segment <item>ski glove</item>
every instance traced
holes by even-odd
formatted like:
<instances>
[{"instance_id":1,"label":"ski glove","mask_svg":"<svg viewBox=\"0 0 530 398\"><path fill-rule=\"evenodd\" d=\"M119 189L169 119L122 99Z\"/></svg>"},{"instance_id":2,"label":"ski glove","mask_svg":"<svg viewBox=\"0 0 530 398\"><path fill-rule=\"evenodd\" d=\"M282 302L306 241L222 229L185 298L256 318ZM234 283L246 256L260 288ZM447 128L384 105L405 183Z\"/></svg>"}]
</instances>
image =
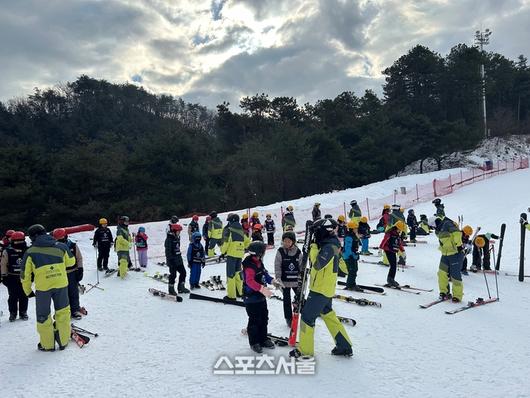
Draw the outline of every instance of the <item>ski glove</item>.
<instances>
[{"instance_id":1,"label":"ski glove","mask_svg":"<svg viewBox=\"0 0 530 398\"><path fill-rule=\"evenodd\" d=\"M273 292L268 288L264 286L263 285L260 289L260 293L262 293L265 297L270 298L273 294Z\"/></svg>"},{"instance_id":2,"label":"ski glove","mask_svg":"<svg viewBox=\"0 0 530 398\"><path fill-rule=\"evenodd\" d=\"M78 268L77 271L77 280L78 282L82 280L83 279L83 275L84 273L83 268Z\"/></svg>"}]
</instances>

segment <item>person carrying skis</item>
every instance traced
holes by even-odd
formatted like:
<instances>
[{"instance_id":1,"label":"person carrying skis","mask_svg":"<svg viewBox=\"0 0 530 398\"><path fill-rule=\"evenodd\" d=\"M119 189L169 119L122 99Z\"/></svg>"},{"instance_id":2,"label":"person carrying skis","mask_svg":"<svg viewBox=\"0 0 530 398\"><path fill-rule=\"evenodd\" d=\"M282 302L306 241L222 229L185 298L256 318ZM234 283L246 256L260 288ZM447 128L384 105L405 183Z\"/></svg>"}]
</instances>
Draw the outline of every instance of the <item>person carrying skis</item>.
<instances>
[{"instance_id":1,"label":"person carrying skis","mask_svg":"<svg viewBox=\"0 0 530 398\"><path fill-rule=\"evenodd\" d=\"M2 252L0 260L0 270L1 280L8 290L8 294L9 322L15 321L18 313L20 320L28 320L27 310L28 306L28 298L24 292L21 280L21 267L24 255L27 249L24 232L20 231L13 231L10 235L10 243Z\"/></svg>"},{"instance_id":2,"label":"person carrying skis","mask_svg":"<svg viewBox=\"0 0 530 398\"><path fill-rule=\"evenodd\" d=\"M475 237L473 248L472 261L471 271L476 272L482 269L485 270L491 270L490 261L490 250L491 252L490 243L493 239L499 239L498 235L491 233L487 233L485 234L480 234Z\"/></svg>"},{"instance_id":3,"label":"person carrying skis","mask_svg":"<svg viewBox=\"0 0 530 398\"><path fill-rule=\"evenodd\" d=\"M132 246L132 239L131 235L128 230L129 220L129 216L121 216L117 227L116 236L114 246L117 254L118 260L118 269L117 276L121 277L123 280L127 274L128 269L131 262L129 252Z\"/></svg>"},{"instance_id":4,"label":"person carrying skis","mask_svg":"<svg viewBox=\"0 0 530 398\"><path fill-rule=\"evenodd\" d=\"M290 356L298 357L303 356L314 356L314 331L316 318L320 316L325 323L336 345L331 352L332 355L349 356L353 355L351 342L342 323L340 322L332 308L332 299L335 294L337 279L337 271L340 265L340 243L336 235L337 222L332 219L321 219L313 224L314 242L310 245L309 259L311 264L310 279L310 290L305 303L301 311L300 339L299 348L290 352Z\"/></svg>"},{"instance_id":5,"label":"person carrying skis","mask_svg":"<svg viewBox=\"0 0 530 398\"><path fill-rule=\"evenodd\" d=\"M217 246L221 247L222 243L223 226L222 222L215 211L210 214L211 219L208 226L209 240L208 252L208 256L211 257L215 256L215 247Z\"/></svg>"},{"instance_id":6,"label":"person carrying skis","mask_svg":"<svg viewBox=\"0 0 530 398\"><path fill-rule=\"evenodd\" d=\"M441 202L441 199L437 198L436 198L431 203L435 205L436 211L435 216L442 219L445 217L445 213L444 206Z\"/></svg>"},{"instance_id":7,"label":"person carrying skis","mask_svg":"<svg viewBox=\"0 0 530 398\"><path fill-rule=\"evenodd\" d=\"M205 264L205 251L202 245L201 240L201 234L196 230L192 235L189 246L187 252L187 256L188 266L190 269L190 277L189 281L190 285L190 290L195 288L200 289L200 283L201 271Z\"/></svg>"},{"instance_id":8,"label":"person carrying skis","mask_svg":"<svg viewBox=\"0 0 530 398\"><path fill-rule=\"evenodd\" d=\"M53 230L52 235L54 239L66 245L75 258L75 262L73 265L66 267L66 270L68 282L68 297L70 306L71 318L77 320L82 319L83 314L81 311L79 296L79 289L78 287L79 283L83 278L83 260L81 252L78 246L73 241L69 239L66 230L63 228L58 228Z\"/></svg>"},{"instance_id":9,"label":"person carrying skis","mask_svg":"<svg viewBox=\"0 0 530 398\"><path fill-rule=\"evenodd\" d=\"M188 232L189 240L191 243L193 233L198 232L199 230L199 226L198 222L199 218L197 215L193 215L192 219L189 224L188 227Z\"/></svg>"},{"instance_id":10,"label":"person carrying skis","mask_svg":"<svg viewBox=\"0 0 530 398\"><path fill-rule=\"evenodd\" d=\"M356 278L358 270L359 251L358 224L354 221L349 221L347 224L347 230L344 242L344 249L342 255L348 269L348 273L345 290L357 291L359 292L363 290L356 285Z\"/></svg>"},{"instance_id":11,"label":"person carrying skis","mask_svg":"<svg viewBox=\"0 0 530 398\"><path fill-rule=\"evenodd\" d=\"M250 220L250 229L253 230L255 225L260 224L261 226L261 223L259 217L259 213L257 212L253 212L251 217Z\"/></svg>"},{"instance_id":12,"label":"person carrying skis","mask_svg":"<svg viewBox=\"0 0 530 398\"><path fill-rule=\"evenodd\" d=\"M239 221L239 216L236 214L229 214L227 219L230 224L224 229L223 244L221 248L221 252L226 258L226 266L227 282L226 286L227 294L223 299L230 300L236 300L237 296L242 294L242 281L240 273L242 260L244 256L245 249L250 242L249 238L245 233Z\"/></svg>"},{"instance_id":13,"label":"person carrying skis","mask_svg":"<svg viewBox=\"0 0 530 398\"><path fill-rule=\"evenodd\" d=\"M312 211L312 217L313 221L317 221L317 220L321 219L321 212L320 208L321 204L317 202L318 203L315 203L313 208Z\"/></svg>"},{"instance_id":14,"label":"person carrying skis","mask_svg":"<svg viewBox=\"0 0 530 398\"><path fill-rule=\"evenodd\" d=\"M209 247L209 224L211 220L211 216L207 216L203 225L202 230L202 236L205 242L204 246L205 250Z\"/></svg>"},{"instance_id":15,"label":"person carrying skis","mask_svg":"<svg viewBox=\"0 0 530 398\"><path fill-rule=\"evenodd\" d=\"M186 271L183 262L180 245L180 234L182 230L182 226L177 223L171 225L170 230L167 234L164 245L165 246L166 264L168 265L170 272L168 283L168 294L176 296L177 294L175 288L176 274L179 273L179 278L177 288L178 293L189 293L190 291L185 287Z\"/></svg>"},{"instance_id":16,"label":"person carrying skis","mask_svg":"<svg viewBox=\"0 0 530 398\"><path fill-rule=\"evenodd\" d=\"M380 246L380 247L384 252L390 267L387 277L387 285L394 287L399 287L400 285L395 280L397 268L397 256L400 251L404 253L404 248L402 242L401 235L406 228L405 223L401 220L397 220L393 225L388 227Z\"/></svg>"},{"instance_id":17,"label":"person carrying skis","mask_svg":"<svg viewBox=\"0 0 530 398\"><path fill-rule=\"evenodd\" d=\"M110 252L111 247L113 243L113 236L111 230L107 227L108 223L106 218L101 218L99 221L99 225L94 234L93 241L93 246L97 251L97 267L98 271L109 271L108 263Z\"/></svg>"},{"instance_id":18,"label":"person carrying skis","mask_svg":"<svg viewBox=\"0 0 530 398\"><path fill-rule=\"evenodd\" d=\"M472 244L470 240L473 233L473 230L471 226L467 225L462 228L462 242L464 249L463 253L464 253L462 265L461 272L464 275L468 275L467 266L467 254L471 253L472 248Z\"/></svg>"},{"instance_id":19,"label":"person carrying skis","mask_svg":"<svg viewBox=\"0 0 530 398\"><path fill-rule=\"evenodd\" d=\"M296 221L293 213L294 209L292 205L288 205L286 209L286 213L283 215L282 222L282 227L284 232L287 231L294 231L296 225Z\"/></svg>"},{"instance_id":20,"label":"person carrying skis","mask_svg":"<svg viewBox=\"0 0 530 398\"><path fill-rule=\"evenodd\" d=\"M350 219L350 221L355 221L358 223L362 215L361 209L360 208L356 200L352 200L350 203L351 208L350 209L348 215Z\"/></svg>"},{"instance_id":21,"label":"person carrying skis","mask_svg":"<svg viewBox=\"0 0 530 398\"><path fill-rule=\"evenodd\" d=\"M416 235L418 224L417 219L414 213L414 209L409 209L408 212L407 220L407 224L409 228L410 234L410 242L415 243L416 241Z\"/></svg>"},{"instance_id":22,"label":"person carrying skis","mask_svg":"<svg viewBox=\"0 0 530 398\"><path fill-rule=\"evenodd\" d=\"M362 216L358 225L358 231L357 231L360 238L361 244L361 254L364 255L372 255L373 253L369 251L369 239L371 236L370 231L370 227L368 223L368 218L364 216L363 217Z\"/></svg>"},{"instance_id":23,"label":"person carrying skis","mask_svg":"<svg viewBox=\"0 0 530 398\"><path fill-rule=\"evenodd\" d=\"M292 319L292 310L291 289L296 295L296 289L298 285L298 280L302 258L301 250L296 246L296 236L294 232L290 231L288 232L284 232L282 236L282 245L277 251L274 262L275 272L275 277L281 280L283 286L282 290L283 296L283 306L284 316L287 326L291 327Z\"/></svg>"},{"instance_id":24,"label":"person carrying skis","mask_svg":"<svg viewBox=\"0 0 530 398\"><path fill-rule=\"evenodd\" d=\"M436 225L435 233L439 241L439 249L442 255L440 261L438 273L438 282L440 294L440 299L445 299L450 297L449 284L451 280L452 288L452 301L456 303L461 302L463 297L463 285L461 271L464 254L462 235L455 222L446 217L437 217L435 221Z\"/></svg>"},{"instance_id":25,"label":"person carrying skis","mask_svg":"<svg viewBox=\"0 0 530 398\"><path fill-rule=\"evenodd\" d=\"M148 237L145 231L145 227L142 226L138 228L138 231L135 237L135 244L139 263L141 268L146 269L148 262Z\"/></svg>"},{"instance_id":26,"label":"person carrying skis","mask_svg":"<svg viewBox=\"0 0 530 398\"><path fill-rule=\"evenodd\" d=\"M64 243L58 242L51 236L46 234L45 228L39 224L34 224L28 230L28 234L33 245L25 252L22 262L21 272L22 286L27 297L36 297L36 312L37 328L40 338L38 349L42 351L54 351L56 340L61 351L66 347L70 339L70 308L68 296L68 280L65 268L72 267L75 263L76 259ZM52 321L50 305L53 300L55 313ZM34 282L35 292L31 289Z\"/></svg>"},{"instance_id":27,"label":"person carrying skis","mask_svg":"<svg viewBox=\"0 0 530 398\"><path fill-rule=\"evenodd\" d=\"M417 235L424 236L426 236L430 234L431 228L428 221L427 216L424 214L420 214L420 219L419 228L417 228Z\"/></svg>"},{"instance_id":28,"label":"person carrying skis","mask_svg":"<svg viewBox=\"0 0 530 398\"><path fill-rule=\"evenodd\" d=\"M272 221L272 216L270 213L266 215L265 225L265 229L267 234L267 245L270 246L274 247L274 242L275 224L273 219Z\"/></svg>"},{"instance_id":29,"label":"person carrying skis","mask_svg":"<svg viewBox=\"0 0 530 398\"><path fill-rule=\"evenodd\" d=\"M248 317L247 332L250 348L257 353L262 353L263 348L274 349L275 345L268 337L268 311L266 298L270 298L274 293L267 287L267 284L273 284L280 287L282 283L271 277L265 267L263 260L267 246L261 241L251 242L248 248L249 255L242 261L243 269L243 299Z\"/></svg>"},{"instance_id":30,"label":"person carrying skis","mask_svg":"<svg viewBox=\"0 0 530 398\"><path fill-rule=\"evenodd\" d=\"M253 226L253 230L251 238L251 241L259 241L263 242L262 227L262 225L260 224L254 224Z\"/></svg>"}]
</instances>

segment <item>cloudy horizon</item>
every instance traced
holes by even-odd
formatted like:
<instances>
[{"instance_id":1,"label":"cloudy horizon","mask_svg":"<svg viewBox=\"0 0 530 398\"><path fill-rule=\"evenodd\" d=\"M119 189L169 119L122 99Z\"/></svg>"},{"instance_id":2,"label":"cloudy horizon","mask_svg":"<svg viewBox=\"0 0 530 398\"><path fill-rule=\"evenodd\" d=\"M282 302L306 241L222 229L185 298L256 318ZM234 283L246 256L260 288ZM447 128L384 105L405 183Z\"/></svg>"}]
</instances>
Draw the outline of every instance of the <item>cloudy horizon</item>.
<instances>
[{"instance_id":1,"label":"cloudy horizon","mask_svg":"<svg viewBox=\"0 0 530 398\"><path fill-rule=\"evenodd\" d=\"M68 1L48 0L45 4L36 0L11 1L0 0L0 61L0 101L31 94L34 87L44 88L74 80L82 74L116 83L132 82L153 93L180 96L188 102L197 102L212 108L226 100L236 109L240 97L263 92L273 96L294 96L301 103L332 97L348 89L362 95L367 88L380 93L384 80L381 71L415 45L422 44L444 56L457 43L472 44L475 30L488 28L493 31L487 50L497 52L513 60L520 54L529 55L530 45L524 38L530 36L530 0L428 0L422 1L368 0L210 0L204 1L182 0L175 1L161 0L82 0Z\"/></svg>"}]
</instances>

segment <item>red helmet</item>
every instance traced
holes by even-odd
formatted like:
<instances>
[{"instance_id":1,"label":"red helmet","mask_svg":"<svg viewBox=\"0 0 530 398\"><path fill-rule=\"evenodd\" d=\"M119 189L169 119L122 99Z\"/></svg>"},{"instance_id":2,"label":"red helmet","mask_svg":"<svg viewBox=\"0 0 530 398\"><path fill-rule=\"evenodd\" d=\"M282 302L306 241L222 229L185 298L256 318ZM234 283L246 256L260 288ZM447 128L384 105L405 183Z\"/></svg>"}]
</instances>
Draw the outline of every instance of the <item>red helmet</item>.
<instances>
[{"instance_id":1,"label":"red helmet","mask_svg":"<svg viewBox=\"0 0 530 398\"><path fill-rule=\"evenodd\" d=\"M11 241L25 241L25 233L21 231L14 231L11 235L10 237Z\"/></svg>"},{"instance_id":2,"label":"red helmet","mask_svg":"<svg viewBox=\"0 0 530 398\"><path fill-rule=\"evenodd\" d=\"M9 238L10 238L15 231L13 230L7 230L5 234L6 237Z\"/></svg>"},{"instance_id":3,"label":"red helmet","mask_svg":"<svg viewBox=\"0 0 530 398\"><path fill-rule=\"evenodd\" d=\"M210 220L212 219L211 216L207 216L206 218L206 222L212 221Z\"/></svg>"},{"instance_id":4,"label":"red helmet","mask_svg":"<svg viewBox=\"0 0 530 398\"><path fill-rule=\"evenodd\" d=\"M256 224L254 224L253 229L259 231L263 230L262 229L262 225L258 223Z\"/></svg>"},{"instance_id":5,"label":"red helmet","mask_svg":"<svg viewBox=\"0 0 530 398\"><path fill-rule=\"evenodd\" d=\"M53 237L57 240L60 240L66 238L67 234L65 229L63 228L56 228L58 229L54 229L52 233Z\"/></svg>"},{"instance_id":6,"label":"red helmet","mask_svg":"<svg viewBox=\"0 0 530 398\"><path fill-rule=\"evenodd\" d=\"M176 224L171 224L170 229L171 232L178 232L182 231L182 226L180 224L174 223Z\"/></svg>"},{"instance_id":7,"label":"red helmet","mask_svg":"<svg viewBox=\"0 0 530 398\"><path fill-rule=\"evenodd\" d=\"M198 221L199 220L199 216L195 215L192 217L193 222L194 221Z\"/></svg>"}]
</instances>

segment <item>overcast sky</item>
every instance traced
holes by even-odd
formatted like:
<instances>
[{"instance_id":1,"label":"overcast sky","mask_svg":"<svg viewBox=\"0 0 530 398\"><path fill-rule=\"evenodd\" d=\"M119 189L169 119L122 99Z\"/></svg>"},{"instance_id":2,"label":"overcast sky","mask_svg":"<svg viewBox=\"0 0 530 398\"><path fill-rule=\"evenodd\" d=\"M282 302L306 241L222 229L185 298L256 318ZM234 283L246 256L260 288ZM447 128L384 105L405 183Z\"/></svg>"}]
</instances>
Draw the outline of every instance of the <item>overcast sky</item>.
<instances>
[{"instance_id":1,"label":"overcast sky","mask_svg":"<svg viewBox=\"0 0 530 398\"><path fill-rule=\"evenodd\" d=\"M286 0L101 0L0 0L0 101L31 93L34 87L45 87L74 80L81 74L114 82L134 82L154 93L168 93L212 107L226 99L235 109L241 96L264 92L274 96L294 96L302 103L335 96L344 90L352 90L361 95L368 87L380 93L383 80L381 71L416 44L422 44L444 55L457 43L472 44L474 30L490 28L493 32L488 50L495 51L514 59L520 54L530 55L530 0Z\"/></svg>"}]
</instances>

